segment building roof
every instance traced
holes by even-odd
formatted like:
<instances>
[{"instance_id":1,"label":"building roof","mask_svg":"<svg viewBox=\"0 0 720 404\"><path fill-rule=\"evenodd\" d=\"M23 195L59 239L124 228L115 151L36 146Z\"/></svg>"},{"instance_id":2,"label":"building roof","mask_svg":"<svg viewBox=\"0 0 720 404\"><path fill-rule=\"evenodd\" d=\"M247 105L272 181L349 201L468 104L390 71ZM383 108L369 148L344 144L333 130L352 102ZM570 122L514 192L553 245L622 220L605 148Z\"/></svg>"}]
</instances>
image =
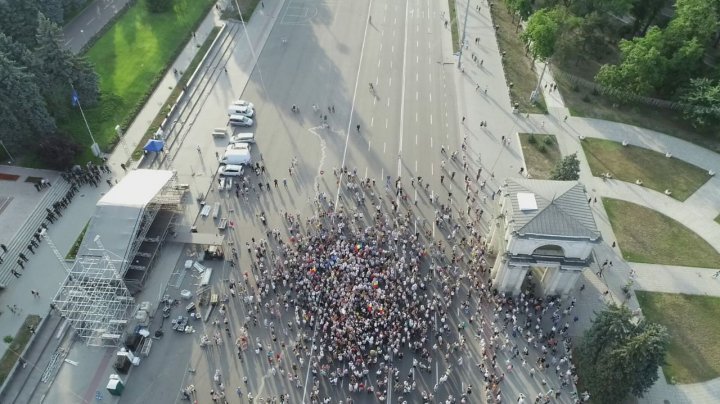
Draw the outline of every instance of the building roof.
<instances>
[{"instance_id":1,"label":"building roof","mask_svg":"<svg viewBox=\"0 0 720 404\"><path fill-rule=\"evenodd\" d=\"M173 171L161 170L138 169L129 172L120 182L115 185L98 201L77 254L77 257L98 255L100 247L95 240L97 238L107 252L110 259L127 262L133 257L128 257L133 242L142 224L142 215L145 208L162 190L165 185L173 178Z\"/></svg>"},{"instance_id":2,"label":"building roof","mask_svg":"<svg viewBox=\"0 0 720 404\"><path fill-rule=\"evenodd\" d=\"M521 179L512 178L506 181L505 192L511 203L511 208L508 214L509 224L512 230L521 235L530 235L578 238L596 240L601 237L596 225L583 185L576 181L560 181ZM537 208L533 209L533 198Z\"/></svg>"}]
</instances>

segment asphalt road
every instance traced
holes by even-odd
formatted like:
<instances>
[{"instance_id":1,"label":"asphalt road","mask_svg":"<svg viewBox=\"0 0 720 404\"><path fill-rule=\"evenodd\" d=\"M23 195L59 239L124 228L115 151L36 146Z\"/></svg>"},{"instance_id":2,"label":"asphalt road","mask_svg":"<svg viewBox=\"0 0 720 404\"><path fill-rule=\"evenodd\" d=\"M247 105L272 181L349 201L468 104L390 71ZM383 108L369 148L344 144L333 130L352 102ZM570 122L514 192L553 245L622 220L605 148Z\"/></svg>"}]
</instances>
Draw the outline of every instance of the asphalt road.
<instances>
[{"instance_id":1,"label":"asphalt road","mask_svg":"<svg viewBox=\"0 0 720 404\"><path fill-rule=\"evenodd\" d=\"M452 160L449 155L463 142L452 74L454 68L449 49L443 49L443 36L448 36L440 3L429 0L326 1L286 1L264 46L252 71L238 71L232 67L236 56L223 50L205 73L207 85L196 95L200 101L184 119L184 131L208 141L201 144L182 144L182 150L172 156L172 168L201 177L213 176L218 164L195 152L196 146L214 148L221 154L226 142L210 140L211 128L223 125L227 103L238 97L254 102L257 111L253 157L267 168L263 175L248 174L252 189L246 197L216 189L216 180L207 194L207 203L222 205L221 217L227 217L236 227L227 231L228 248L237 247L239 270L215 262L214 291L227 294L227 279L243 283L243 274L247 272L251 289L258 275L244 247L251 238L264 239L269 228L280 230L287 237L283 215L286 211L306 218L315 212L315 198L320 192L343 207L370 216L377 204L391 218L390 200L400 201L399 215L411 211L412 224L430 232L426 242L441 241L450 246L447 229L436 229L433 220L437 208L451 202L455 218L465 216L467 204L486 210L492 202L490 189L481 190L473 180L468 203L463 182L463 160L468 164L467 172L474 181L480 153L471 149ZM265 397L290 394L292 402L309 402L307 365L301 369L300 386L286 377L270 375L267 360L248 349L242 362L235 357L233 341L253 310L240 299L228 303L232 338L224 337L223 345L202 349L198 343L203 332L213 335L213 325L198 323L198 334L165 336L174 341L153 354L130 377L146 381L145 386L125 390L121 403L180 402L179 387L194 383L201 403L209 400L216 368L222 373L230 402L239 402L234 388ZM450 378L435 392L436 399L459 398L469 383L476 387L468 402L484 402L482 377L474 366L482 351L473 332L465 331L469 347L460 355L435 355L430 373L416 372L418 390L404 396L407 402L422 402L418 391L432 391L439 377L450 368ZM285 313L282 320L275 319L279 339L272 349L283 354L285 367L290 369L292 341L298 339L297 329L287 330ZM362 192L366 201L358 204L344 177L333 175L342 165L362 179L375 180L375 186ZM321 396L333 396L333 403L350 396L356 402L377 402L375 396L348 392L346 379L336 388L321 380ZM269 347L271 335L262 324L267 315L260 315L260 326L250 328L250 340L258 338ZM451 342L458 338L457 325L468 319L454 306L449 320ZM514 401L519 391L531 396L520 381L513 381L505 390L504 400ZM200 216L196 223L200 232L217 233L217 220ZM409 354L395 363L404 381L413 364ZM394 181L400 176L409 199L402 203L395 192ZM227 46L247 45L240 29ZM195 289L196 279L186 276L179 288ZM249 76L248 85L242 90L237 84L242 76ZM271 185L271 191L258 191L258 182ZM398 391L387 396L387 403L398 401ZM259 221L263 212L269 220L267 229ZM419 188L416 177L422 177L427 190ZM369 375L370 384L375 384L374 368ZM290 111L293 104L300 108L299 114ZM183 313L182 308L175 308L173 317ZM291 176L289 171L295 158L297 163ZM430 272L428 259L422 271Z\"/></svg>"},{"instance_id":2,"label":"asphalt road","mask_svg":"<svg viewBox=\"0 0 720 404\"><path fill-rule=\"evenodd\" d=\"M118 11L122 9L130 0L95 0L71 21L63 27L63 31L65 39L65 44L73 53L78 53L87 42L109 22Z\"/></svg>"}]
</instances>

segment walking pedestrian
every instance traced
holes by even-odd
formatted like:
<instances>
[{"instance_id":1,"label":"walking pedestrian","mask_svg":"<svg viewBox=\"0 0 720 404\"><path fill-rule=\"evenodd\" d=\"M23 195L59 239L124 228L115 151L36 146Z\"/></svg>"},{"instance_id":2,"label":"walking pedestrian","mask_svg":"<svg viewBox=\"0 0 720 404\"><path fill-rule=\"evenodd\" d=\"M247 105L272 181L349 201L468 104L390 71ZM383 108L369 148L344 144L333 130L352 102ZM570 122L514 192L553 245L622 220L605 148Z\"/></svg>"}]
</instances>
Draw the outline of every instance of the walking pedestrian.
<instances>
[{"instance_id":1,"label":"walking pedestrian","mask_svg":"<svg viewBox=\"0 0 720 404\"><path fill-rule=\"evenodd\" d=\"M7 252L8 250L6 245L4 244L0 244L0 248L2 248L3 252Z\"/></svg>"},{"instance_id":2,"label":"walking pedestrian","mask_svg":"<svg viewBox=\"0 0 720 404\"><path fill-rule=\"evenodd\" d=\"M14 269L11 269L11 274L17 278L21 277L22 275Z\"/></svg>"}]
</instances>

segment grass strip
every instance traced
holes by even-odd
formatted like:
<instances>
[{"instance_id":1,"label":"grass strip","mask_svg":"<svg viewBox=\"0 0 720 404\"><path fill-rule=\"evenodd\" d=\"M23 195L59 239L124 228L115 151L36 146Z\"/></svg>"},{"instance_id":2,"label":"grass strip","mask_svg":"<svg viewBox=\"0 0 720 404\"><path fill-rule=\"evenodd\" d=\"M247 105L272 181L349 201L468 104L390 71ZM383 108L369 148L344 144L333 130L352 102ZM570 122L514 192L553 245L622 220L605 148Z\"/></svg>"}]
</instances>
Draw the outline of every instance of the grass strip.
<instances>
[{"instance_id":1,"label":"grass strip","mask_svg":"<svg viewBox=\"0 0 720 404\"><path fill-rule=\"evenodd\" d=\"M137 160L143 156L143 148L147 141L152 138L159 128L164 119L167 117L172 107L178 100L185 86L198 67L200 62L204 57L210 46L217 36L221 28L219 27L214 27L178 81L167 100L163 105L160 111L149 125L148 129L132 153L132 158Z\"/></svg>"},{"instance_id":2,"label":"grass strip","mask_svg":"<svg viewBox=\"0 0 720 404\"><path fill-rule=\"evenodd\" d=\"M449 23L451 31L452 45L454 54L460 51L460 44L459 29L458 27L460 22L458 21L457 14L456 6L457 4L455 0L448 0L450 23Z\"/></svg>"},{"instance_id":3,"label":"grass strip","mask_svg":"<svg viewBox=\"0 0 720 404\"><path fill-rule=\"evenodd\" d=\"M630 202L609 198L601 198L624 259L631 262L710 268L720 268L720 254L705 240L681 223L654 210Z\"/></svg>"},{"instance_id":4,"label":"grass strip","mask_svg":"<svg viewBox=\"0 0 720 404\"><path fill-rule=\"evenodd\" d=\"M0 360L0 385L2 385L21 355L29 341L32 335L30 329L36 329L41 319L41 317L37 315L27 315L22 326L13 339L5 353Z\"/></svg>"},{"instance_id":5,"label":"grass strip","mask_svg":"<svg viewBox=\"0 0 720 404\"><path fill-rule=\"evenodd\" d=\"M520 133L519 136L523 152L525 164L525 168L529 177L535 179L550 179L553 170L562 157L555 135L541 134Z\"/></svg>"},{"instance_id":6,"label":"grass strip","mask_svg":"<svg viewBox=\"0 0 720 404\"><path fill-rule=\"evenodd\" d=\"M89 220L79 234L71 248L67 254L66 253L65 259L70 260L74 260L76 257L78 251L86 232L89 225Z\"/></svg>"},{"instance_id":7,"label":"grass strip","mask_svg":"<svg viewBox=\"0 0 720 404\"><path fill-rule=\"evenodd\" d=\"M525 53L526 46L520 37L521 32L518 26L519 22L518 18L513 19L513 14L508 9L504 1L494 2L490 8L493 25L495 26L499 50L502 56L502 60L505 77L510 93L510 99L513 104L517 103L520 112L531 113L547 113L547 108L541 91L535 104L529 101L530 94L534 91L538 81L538 76L535 72L533 60Z\"/></svg>"},{"instance_id":8,"label":"grass strip","mask_svg":"<svg viewBox=\"0 0 720 404\"><path fill-rule=\"evenodd\" d=\"M664 325L668 329L670 336L670 343L663 368L664 374L668 383L672 384L699 383L720 377L720 346L717 342L720 332L720 322L716 321L720 316L720 298L711 296L635 291L644 316L650 321Z\"/></svg>"}]
</instances>

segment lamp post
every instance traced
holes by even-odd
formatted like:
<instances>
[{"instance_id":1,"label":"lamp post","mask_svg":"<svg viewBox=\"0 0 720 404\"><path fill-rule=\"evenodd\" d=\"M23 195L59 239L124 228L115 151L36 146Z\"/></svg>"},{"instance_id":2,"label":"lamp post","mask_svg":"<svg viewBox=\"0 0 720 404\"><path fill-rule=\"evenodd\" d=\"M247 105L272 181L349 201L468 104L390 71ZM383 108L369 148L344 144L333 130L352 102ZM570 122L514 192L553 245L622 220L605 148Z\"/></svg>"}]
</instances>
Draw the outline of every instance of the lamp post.
<instances>
[{"instance_id":1,"label":"lamp post","mask_svg":"<svg viewBox=\"0 0 720 404\"><path fill-rule=\"evenodd\" d=\"M84 114L79 98L73 85L71 80L70 85L72 89L73 93L73 101L78 107L80 111L88 132L90 136L92 142L91 149L93 153L96 157L100 157L102 153L99 146L95 140L91 130Z\"/></svg>"},{"instance_id":2,"label":"lamp post","mask_svg":"<svg viewBox=\"0 0 720 404\"><path fill-rule=\"evenodd\" d=\"M0 144L5 151L8 156L10 159L10 163L14 163L15 161L15 160L9 151L4 144L5 143L1 140L0 139Z\"/></svg>"}]
</instances>

